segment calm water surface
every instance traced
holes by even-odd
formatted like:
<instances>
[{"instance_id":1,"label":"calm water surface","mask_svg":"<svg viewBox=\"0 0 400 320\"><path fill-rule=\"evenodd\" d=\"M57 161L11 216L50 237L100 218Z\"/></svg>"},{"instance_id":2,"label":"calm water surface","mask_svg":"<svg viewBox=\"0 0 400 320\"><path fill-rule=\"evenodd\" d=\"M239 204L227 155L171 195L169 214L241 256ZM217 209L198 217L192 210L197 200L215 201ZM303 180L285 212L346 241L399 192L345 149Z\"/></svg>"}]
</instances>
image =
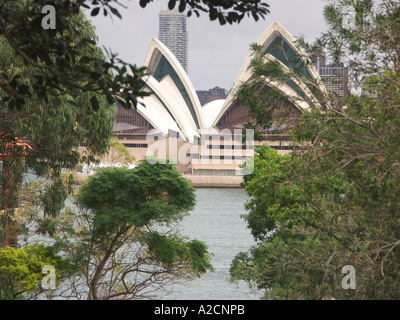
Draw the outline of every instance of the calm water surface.
<instances>
[{"instance_id":1,"label":"calm water surface","mask_svg":"<svg viewBox=\"0 0 400 320\"><path fill-rule=\"evenodd\" d=\"M244 204L248 199L247 195L243 189L235 188L198 188L196 192L197 196L197 204L195 209L190 214L190 216L184 218L180 226L181 230L181 234L203 241L208 245L209 251L215 255L211 262L215 270L200 278L194 280L184 285L175 285L172 289L172 293L164 298L166 299L199 300L238 300L259 299L262 294L261 292L251 292L246 283L233 284L228 281L230 264L235 255L241 251L246 251L254 244L254 240L245 222L240 216L245 213Z\"/></svg>"},{"instance_id":2,"label":"calm water surface","mask_svg":"<svg viewBox=\"0 0 400 320\"><path fill-rule=\"evenodd\" d=\"M175 285L170 288L171 293L158 299L195 300L248 300L259 299L263 293L259 291L253 293L245 282L233 283L228 282L230 263L237 253L248 250L255 243L246 223L240 216L246 213L244 205L248 198L244 190L240 188L197 188L196 192L197 198L195 209L186 217L182 221L179 226L182 235L203 241L208 245L208 251L214 254L211 262L215 270L184 285Z\"/></svg>"}]
</instances>

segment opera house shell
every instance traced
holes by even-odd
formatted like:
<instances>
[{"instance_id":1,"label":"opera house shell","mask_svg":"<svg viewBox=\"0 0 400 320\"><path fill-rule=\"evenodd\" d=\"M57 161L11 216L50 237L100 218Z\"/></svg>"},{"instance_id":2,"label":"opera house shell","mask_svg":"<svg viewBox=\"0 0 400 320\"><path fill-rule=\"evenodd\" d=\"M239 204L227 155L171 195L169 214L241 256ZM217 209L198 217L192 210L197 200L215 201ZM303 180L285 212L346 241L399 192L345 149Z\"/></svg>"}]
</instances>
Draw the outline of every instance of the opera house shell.
<instances>
[{"instance_id":1,"label":"opera house shell","mask_svg":"<svg viewBox=\"0 0 400 320\"><path fill-rule=\"evenodd\" d=\"M177 149L185 147L184 153L190 160L177 161L177 167L183 174L190 175L191 179L198 180L198 185L213 185L212 180L217 185L225 185L215 180L228 181L230 176L233 184L242 180L237 176L238 162L228 163L233 159L243 161L252 155L247 148L236 148L233 139L220 139L222 132L232 132L236 129L240 129L250 119L246 106L234 103L234 93L240 85L251 78L250 64L254 53L250 52L239 71L233 88L226 99L213 101L201 106L195 90L188 76L176 58L167 47L154 37L150 44L144 62L150 74L143 79L147 90L154 93L142 99L135 109L127 110L119 106L113 132L138 160L144 159L155 142L164 139L167 143L167 158L176 157L178 152L171 151L172 140ZM313 64L306 62L307 56L303 49L298 46L293 36L276 21L261 35L257 42L267 60L277 62L285 69L300 66L301 72L318 83L323 93L324 89L319 75ZM290 108L299 113L310 108L318 107L319 102L313 95L311 88L297 76L285 82L267 81L268 85L283 93ZM290 152L290 143L272 136L264 142L283 153ZM295 66L286 58L294 55L304 57L305 61L297 61ZM226 155L227 150L236 150L230 157ZM206 164L206 159L219 161L210 161ZM209 138L219 136L216 140ZM154 156L161 156L155 152ZM277 49L278 44L282 49Z\"/></svg>"}]
</instances>

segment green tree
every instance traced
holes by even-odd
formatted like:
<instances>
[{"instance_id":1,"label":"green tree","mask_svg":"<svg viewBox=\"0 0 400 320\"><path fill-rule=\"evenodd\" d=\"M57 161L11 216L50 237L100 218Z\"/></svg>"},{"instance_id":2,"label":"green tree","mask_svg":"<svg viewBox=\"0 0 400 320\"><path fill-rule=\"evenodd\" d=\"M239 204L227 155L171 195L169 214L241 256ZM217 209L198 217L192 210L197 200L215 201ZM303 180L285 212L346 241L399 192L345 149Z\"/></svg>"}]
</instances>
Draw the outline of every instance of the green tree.
<instances>
[{"instance_id":1,"label":"green tree","mask_svg":"<svg viewBox=\"0 0 400 320\"><path fill-rule=\"evenodd\" d=\"M362 94L349 93L347 97L339 100L332 92L325 97L321 92L321 107L303 113L292 133L294 143L305 147L283 157L265 147L257 152L254 173L245 179L246 190L252 198L246 206L249 212L245 217L258 243L248 252L239 254L232 263L231 274L233 279L243 279L265 291L265 299L396 299L399 295L399 219L400 215L399 188L400 171L397 165L399 153L399 83L398 43L400 35L398 31L400 9L397 2L387 1L374 10L373 1L336 1L325 7L325 16L331 29L319 41L335 60L344 60L351 68L350 88L362 90ZM342 287L342 268L347 265L354 266L356 273L356 288L347 290ZM344 23L343 5L351 5L355 10L355 27L348 29Z\"/></svg>"},{"instance_id":2,"label":"green tree","mask_svg":"<svg viewBox=\"0 0 400 320\"><path fill-rule=\"evenodd\" d=\"M71 210L61 217L61 223L57 233L57 247L64 252L76 267L78 272L70 282L72 283L69 295L82 299L135 299L149 297L167 284L199 276L212 268L209 262L210 256L204 243L197 240L189 240L179 234L174 226L195 206L195 190L171 164L158 164L152 165L145 161L133 169L117 168L105 168L94 176L80 189L78 199L79 211L75 212Z\"/></svg>"},{"instance_id":3,"label":"green tree","mask_svg":"<svg viewBox=\"0 0 400 320\"><path fill-rule=\"evenodd\" d=\"M133 163L135 160L135 158L125 146L120 142L119 141L117 137L113 137L110 141L110 147L107 153L102 156L98 158L98 161L107 165L110 166L114 164L128 165Z\"/></svg>"},{"instance_id":4,"label":"green tree","mask_svg":"<svg viewBox=\"0 0 400 320\"><path fill-rule=\"evenodd\" d=\"M15 207L28 205L29 209L24 210L30 224L36 226L38 232L53 235L57 232L54 218L64 206L64 201L71 190L72 179L66 182L62 180L61 169L74 167L81 159L77 151L78 146L85 144L88 152L83 160L91 161L108 149L115 109L114 104L117 96L126 108L135 107L139 98L150 94L143 90L142 79L147 69L126 63L118 58L116 54L106 50L107 59L96 45L95 31L82 14L81 9L89 9L92 17L100 13L121 17L114 4L121 4L116 0L79 0L75 1L21 0L16 1L0 0L0 100L0 154L7 176L2 176L1 207L8 210L0 215L0 240L7 240L6 244L16 244L17 238L10 242L10 232L17 236L15 219L20 221L20 212ZM209 13L211 20L218 20L220 24L240 22L247 14L257 20L268 13L268 5L259 1L195 1L179 0L179 11L186 11L188 16L202 12ZM207 265L204 259L205 249L204 245L196 241L184 243L183 239L177 238L182 245L178 255L181 260L191 264L194 270L204 271ZM21 194L20 184L23 172L28 168L48 183L42 190L40 182L32 186L21 186L28 194ZM54 6L56 14L56 29L44 29L41 24L44 17L42 10L45 5ZM157 253L157 243L163 243L153 238L152 247ZM178 2L169 0L168 7L173 9ZM45 217L38 217L39 208L44 210ZM141 6L145 7L150 1L140 1ZM20 144L26 142L30 147ZM29 210L36 206L38 210Z\"/></svg>"},{"instance_id":5,"label":"green tree","mask_svg":"<svg viewBox=\"0 0 400 320\"><path fill-rule=\"evenodd\" d=\"M0 0L0 42L1 46L0 77L0 152L6 175L2 175L2 186L1 203L2 209L18 207L18 193L24 166L34 170L36 175L49 177L49 183L41 197L46 215L57 215L69 191L60 177L60 168L73 168L80 159L77 149L79 145L85 144L88 152L83 160L92 161L107 150L111 132L116 95L126 108L136 107L137 99L151 93L143 91L142 79L146 72L145 68L126 63L118 58L115 54L106 49L107 59L96 45L96 38L93 28L80 11L87 8L93 17L102 12L105 16L109 15L122 18L114 4L121 5L117 0L80 0L76 1L20 0L16 1ZM209 12L211 21L217 19L221 23L239 23L247 14L257 20L268 13L268 5L259 1L192 1L180 0L178 10L187 12L188 16L202 12ZM46 29L42 27L42 20L46 17L42 10L45 5L53 5L56 15L56 29ZM18 138L30 144L31 148L24 148L16 142ZM167 3L170 9L174 8L177 2L172 0ZM141 7L145 7L152 1L140 1ZM6 220L12 219L13 212L9 211ZM1 233L2 238L7 237L3 229Z\"/></svg>"},{"instance_id":6,"label":"green tree","mask_svg":"<svg viewBox=\"0 0 400 320\"><path fill-rule=\"evenodd\" d=\"M168 8L173 10L179 1L178 10L181 12L187 11L187 16L190 16L194 13L198 18L201 12L205 12L209 14L210 20L218 20L221 25L235 23L239 23L246 16L252 16L256 22L257 21L269 12L269 5L259 0L247 1L224 0L220 1L213 1L207 0L203 1L183 0L168 0ZM145 7L154 0L140 0L140 6Z\"/></svg>"},{"instance_id":7,"label":"green tree","mask_svg":"<svg viewBox=\"0 0 400 320\"><path fill-rule=\"evenodd\" d=\"M71 90L68 94L46 95L46 101L41 99L38 92L31 92L29 100L15 108L10 105L11 101L6 99L0 108L0 152L3 161L2 188L3 192L0 198L3 209L19 207L18 195L22 180L22 174L28 170L47 181L39 195L45 215L50 216L56 215L61 209L69 191L68 185L61 180L61 172L63 168L71 169L80 161L94 161L96 155L101 154L107 151L112 133L113 120L116 112L116 106L99 93L91 92L86 92L82 94L77 90ZM21 78L27 87L33 84L38 71L30 65L25 64L22 58L15 53L3 34L0 38L1 48L0 62L3 78ZM86 56L105 60L102 50L92 43L96 38L93 27L81 12L70 18L80 28L80 33L73 33L73 41L83 44L75 51L82 57ZM12 220L14 212L8 209L7 217L3 217L3 226L6 230L4 219ZM86 155L82 157L78 149L82 144L86 145ZM16 138L27 142L28 147L16 143ZM0 89L0 96L6 98L8 93ZM91 103L95 98L98 109L94 110ZM3 240L6 233L11 233L3 230ZM6 244L16 242L11 239Z\"/></svg>"},{"instance_id":8,"label":"green tree","mask_svg":"<svg viewBox=\"0 0 400 320\"><path fill-rule=\"evenodd\" d=\"M77 42L75 37L80 31L79 25L70 18L79 13L81 9L90 10L90 15L95 16L102 12L105 16L110 15L122 18L115 5L122 5L118 0L79 0L75 1L61 0L54 1L42 0L20 0L11 2L7 0L0 0L0 32L19 57L36 72L29 85L25 84L22 77L2 77L0 88L4 91L3 102L7 102L10 108L20 107L28 101L32 91L47 103L49 95L58 97L75 90L81 93L92 92L100 93L107 98L109 102L114 102L116 95L120 96L122 104L129 108L137 105L137 98L148 94L143 89L141 80L145 72L145 68L139 67L126 63L118 58L116 54L109 52L108 61L88 55L82 55L78 53L80 47L89 43L95 44L92 38ZM201 11L209 14L211 20L218 20L221 24L230 23L239 23L246 15L251 16L256 20L268 13L268 5L258 0L252 1L221 1L179 0L179 8L180 12L187 11L188 17L194 12L198 17ZM54 7L56 14L56 29L42 29L42 21L45 16L41 11L46 4ZM178 2L174 0L168 0L168 8L173 9ZM144 8L153 0L144 0L139 3ZM91 102L94 109L98 109L98 101L94 98Z\"/></svg>"},{"instance_id":9,"label":"green tree","mask_svg":"<svg viewBox=\"0 0 400 320\"><path fill-rule=\"evenodd\" d=\"M45 276L43 269L46 266L52 266L56 269L55 280L57 284L67 269L68 263L55 254L55 250L45 245L33 244L20 249L9 247L0 248L0 300L9 300L32 299L44 293L46 288L42 288L42 281Z\"/></svg>"}]
</instances>

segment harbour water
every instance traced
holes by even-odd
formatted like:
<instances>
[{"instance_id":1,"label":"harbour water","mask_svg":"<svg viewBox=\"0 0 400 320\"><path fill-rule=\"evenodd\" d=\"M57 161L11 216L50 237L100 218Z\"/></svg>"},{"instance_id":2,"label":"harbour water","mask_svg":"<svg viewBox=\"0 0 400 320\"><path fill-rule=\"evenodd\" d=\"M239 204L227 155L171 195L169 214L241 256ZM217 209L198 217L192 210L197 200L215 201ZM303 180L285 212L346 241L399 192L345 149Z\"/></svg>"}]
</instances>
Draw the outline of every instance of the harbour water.
<instances>
[{"instance_id":1,"label":"harbour water","mask_svg":"<svg viewBox=\"0 0 400 320\"><path fill-rule=\"evenodd\" d=\"M176 285L171 288L172 292L162 299L197 300L259 300L263 292L253 292L245 282L234 283L228 282L230 264L235 255L242 251L246 251L254 244L254 240L241 215L245 213L244 203L249 199L244 190L240 188L198 188L196 192L197 196L197 203L195 209L180 223L181 234L203 241L208 245L209 252L215 254L211 262L215 270L201 277L183 285Z\"/></svg>"},{"instance_id":2,"label":"harbour water","mask_svg":"<svg viewBox=\"0 0 400 320\"><path fill-rule=\"evenodd\" d=\"M182 285L176 285L168 287L168 295L163 294L158 299L179 300L258 300L262 295L261 291L252 291L245 282L234 283L228 282L230 263L237 253L248 250L255 242L247 225L241 215L246 213L244 205L248 198L243 188L196 188L196 207L178 226L181 234L190 238L204 241L208 246L208 251L214 254L211 261L214 271L208 273L200 278L195 279Z\"/></svg>"}]
</instances>

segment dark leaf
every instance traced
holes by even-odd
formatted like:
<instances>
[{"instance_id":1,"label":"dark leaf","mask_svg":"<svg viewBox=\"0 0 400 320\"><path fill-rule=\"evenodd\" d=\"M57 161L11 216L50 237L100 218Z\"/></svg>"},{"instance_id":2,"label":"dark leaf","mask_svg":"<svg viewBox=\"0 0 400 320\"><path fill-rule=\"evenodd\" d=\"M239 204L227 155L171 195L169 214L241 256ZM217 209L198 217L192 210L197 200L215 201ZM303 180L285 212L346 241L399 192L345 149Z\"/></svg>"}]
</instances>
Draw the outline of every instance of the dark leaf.
<instances>
[{"instance_id":1,"label":"dark leaf","mask_svg":"<svg viewBox=\"0 0 400 320\"><path fill-rule=\"evenodd\" d=\"M106 94L106 98L108 103L111 104L115 103L115 99L112 94Z\"/></svg>"},{"instance_id":2,"label":"dark leaf","mask_svg":"<svg viewBox=\"0 0 400 320\"><path fill-rule=\"evenodd\" d=\"M184 12L184 11L186 7L186 1L180 1L179 8L179 12Z\"/></svg>"},{"instance_id":3,"label":"dark leaf","mask_svg":"<svg viewBox=\"0 0 400 320\"><path fill-rule=\"evenodd\" d=\"M94 8L91 12L91 16L97 16L98 12L99 14L100 8L101 7L98 7Z\"/></svg>"},{"instance_id":4,"label":"dark leaf","mask_svg":"<svg viewBox=\"0 0 400 320\"><path fill-rule=\"evenodd\" d=\"M122 17L117 9L114 8L110 6L109 7L112 13L116 16L121 19Z\"/></svg>"},{"instance_id":5,"label":"dark leaf","mask_svg":"<svg viewBox=\"0 0 400 320\"><path fill-rule=\"evenodd\" d=\"M97 112L98 111L100 106L99 105L98 99L94 96L90 99L93 109L93 110Z\"/></svg>"},{"instance_id":6,"label":"dark leaf","mask_svg":"<svg viewBox=\"0 0 400 320\"><path fill-rule=\"evenodd\" d=\"M140 0L139 3L142 8L145 8L149 1L147 0Z\"/></svg>"},{"instance_id":7,"label":"dark leaf","mask_svg":"<svg viewBox=\"0 0 400 320\"><path fill-rule=\"evenodd\" d=\"M54 98L52 101L53 107L57 107L61 106L62 102L61 99L57 98Z\"/></svg>"},{"instance_id":8,"label":"dark leaf","mask_svg":"<svg viewBox=\"0 0 400 320\"><path fill-rule=\"evenodd\" d=\"M210 13L209 14L210 20L216 20L218 18L218 14L217 10L213 9L210 9Z\"/></svg>"},{"instance_id":9,"label":"dark leaf","mask_svg":"<svg viewBox=\"0 0 400 320\"><path fill-rule=\"evenodd\" d=\"M174 8L176 4L176 0L170 0L168 3L168 7L170 10L174 9Z\"/></svg>"},{"instance_id":10,"label":"dark leaf","mask_svg":"<svg viewBox=\"0 0 400 320\"><path fill-rule=\"evenodd\" d=\"M18 87L19 92L23 94L28 94L30 91L30 87L24 84L20 85Z\"/></svg>"}]
</instances>

